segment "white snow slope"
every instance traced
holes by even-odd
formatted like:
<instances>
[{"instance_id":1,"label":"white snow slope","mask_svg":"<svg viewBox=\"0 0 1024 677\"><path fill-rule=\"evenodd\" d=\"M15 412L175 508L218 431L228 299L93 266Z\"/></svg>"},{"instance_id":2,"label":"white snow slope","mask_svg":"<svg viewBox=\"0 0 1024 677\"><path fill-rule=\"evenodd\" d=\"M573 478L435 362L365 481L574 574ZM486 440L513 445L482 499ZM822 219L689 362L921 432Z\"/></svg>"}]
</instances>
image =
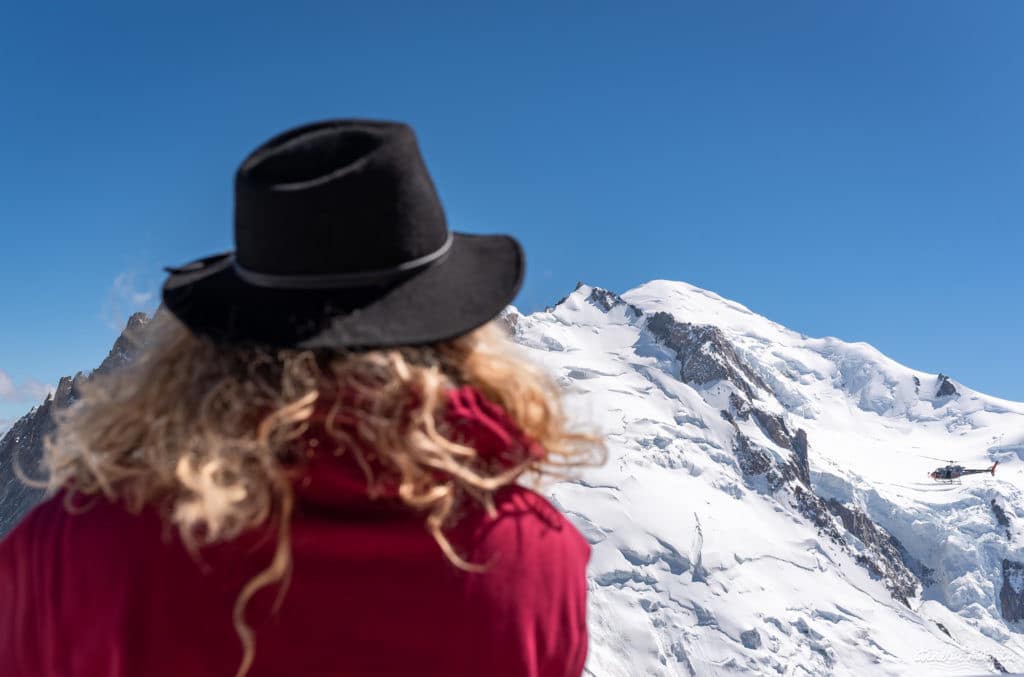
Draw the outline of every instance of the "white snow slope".
<instances>
[{"instance_id":1,"label":"white snow slope","mask_svg":"<svg viewBox=\"0 0 1024 677\"><path fill-rule=\"evenodd\" d=\"M1024 587L1024 570L1010 565L1004 585L1004 560L1024 563L1024 404L990 398L953 381L957 394L938 396L941 378L902 366L866 344L804 337L714 294L683 283L654 280L619 297L584 285L549 311L523 316L510 309L517 342L566 386L574 415L597 424L608 440L609 462L546 491L593 545L589 584L591 649L587 672L599 676L759 674L806 675L971 675L1024 671L1024 627L1003 618L1000 595L1019 595ZM869 547L831 513L814 522L793 498L803 481L790 475L775 480L741 463L741 437L765 453L774 468L793 467L794 454L755 417L742 412L748 407L780 417L788 434L807 431L810 486L815 494L866 514L900 543L916 587L904 603L894 598L881 575L856 561ZM697 360L737 361L742 379L683 378L681 356L646 324L660 311L678 322L716 327L733 350L732 358L701 346ZM1001 462L995 475L973 475L954 485L933 482L925 474L944 462L935 459L953 459L971 468ZM999 524L994 502L1010 524Z\"/></svg>"}]
</instances>

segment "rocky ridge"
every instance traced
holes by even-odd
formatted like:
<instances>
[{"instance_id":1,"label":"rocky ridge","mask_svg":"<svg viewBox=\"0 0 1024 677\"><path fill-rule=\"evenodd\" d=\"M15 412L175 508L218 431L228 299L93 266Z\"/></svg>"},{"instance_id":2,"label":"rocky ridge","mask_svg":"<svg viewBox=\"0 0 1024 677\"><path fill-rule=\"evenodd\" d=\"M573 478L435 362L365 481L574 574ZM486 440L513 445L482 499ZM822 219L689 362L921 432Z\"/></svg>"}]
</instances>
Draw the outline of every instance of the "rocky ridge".
<instances>
[{"instance_id":1,"label":"rocky ridge","mask_svg":"<svg viewBox=\"0 0 1024 677\"><path fill-rule=\"evenodd\" d=\"M107 356L95 370L88 374L81 372L60 379L53 395L20 419L0 438L0 537L7 533L43 496L43 489L25 483L19 475L23 475L38 482L43 480L44 472L40 466L45 440L54 430L54 414L74 403L79 396L82 385L94 374L103 374L116 369L130 361L144 342L144 330L149 320L145 313L136 313L129 318L125 328L116 340Z\"/></svg>"}]
</instances>

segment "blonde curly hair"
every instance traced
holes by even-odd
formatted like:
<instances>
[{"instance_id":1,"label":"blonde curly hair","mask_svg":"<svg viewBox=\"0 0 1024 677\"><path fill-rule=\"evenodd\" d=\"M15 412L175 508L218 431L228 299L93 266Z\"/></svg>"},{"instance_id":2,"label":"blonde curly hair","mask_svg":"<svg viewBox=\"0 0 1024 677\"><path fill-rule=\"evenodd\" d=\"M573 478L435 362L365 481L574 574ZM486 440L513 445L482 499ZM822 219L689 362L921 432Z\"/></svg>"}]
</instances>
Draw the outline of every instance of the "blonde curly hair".
<instances>
[{"instance_id":1,"label":"blonde curly hair","mask_svg":"<svg viewBox=\"0 0 1024 677\"><path fill-rule=\"evenodd\" d=\"M313 422L315 412L329 411L322 424L344 453L351 453L366 473L371 495L380 487L371 467L385 468L405 505L424 514L425 526L454 565L476 571L480 565L464 561L443 534L463 500L473 500L492 512L494 491L529 474L535 479L564 476L567 469L601 461L605 451L596 436L570 430L557 386L540 370L520 357L495 322L460 338L434 345L358 352L306 351L227 347L193 335L169 313L160 310L144 331L145 347L128 367L88 379L77 403L57 415L57 433L47 441L44 457L50 490L64 489L67 509L75 509L76 495L102 495L134 512L156 505L176 528L189 550L233 539L247 530L269 524L277 528L277 545L270 565L245 585L236 602L232 618L244 651L238 675L248 673L254 657L254 635L245 618L245 607L256 592L275 583L285 583L291 568L289 529L293 502L292 471L297 462L296 444ZM505 410L516 425L547 452L542 458L527 457L510 468L482 462L473 448L456 442L443 423L446 392L467 383Z\"/></svg>"}]
</instances>

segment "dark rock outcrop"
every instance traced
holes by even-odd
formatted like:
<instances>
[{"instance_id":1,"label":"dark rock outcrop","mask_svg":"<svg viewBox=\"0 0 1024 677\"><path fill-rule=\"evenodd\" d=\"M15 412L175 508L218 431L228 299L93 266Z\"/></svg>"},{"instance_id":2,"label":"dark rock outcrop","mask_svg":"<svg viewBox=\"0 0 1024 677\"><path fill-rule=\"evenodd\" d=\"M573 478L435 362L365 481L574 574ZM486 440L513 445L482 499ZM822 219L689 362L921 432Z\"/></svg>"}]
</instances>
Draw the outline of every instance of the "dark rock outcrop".
<instances>
[{"instance_id":1,"label":"dark rock outcrop","mask_svg":"<svg viewBox=\"0 0 1024 677\"><path fill-rule=\"evenodd\" d=\"M746 436L741 433L737 433L734 449L734 453L741 469L746 477L763 477L767 483L767 487L772 493L779 490L796 477L795 469L789 464L779 464L773 455L752 441Z\"/></svg>"},{"instance_id":2,"label":"dark rock outcrop","mask_svg":"<svg viewBox=\"0 0 1024 677\"><path fill-rule=\"evenodd\" d=\"M1013 622L1024 620L1024 564L1004 558L1002 564L1003 582L999 595L1001 611L1002 616L1006 621Z\"/></svg>"},{"instance_id":3,"label":"dark rock outcrop","mask_svg":"<svg viewBox=\"0 0 1024 677\"><path fill-rule=\"evenodd\" d=\"M1001 506L997 503L995 499L991 499L991 509L999 525L1005 529L1006 536L1008 540L1011 538L1011 533L1009 528L1011 524L1009 517Z\"/></svg>"},{"instance_id":4,"label":"dark rock outcrop","mask_svg":"<svg viewBox=\"0 0 1024 677\"><path fill-rule=\"evenodd\" d=\"M587 300L602 308L603 310L608 311L617 305L623 302L617 295L607 290L599 288L593 288Z\"/></svg>"},{"instance_id":5,"label":"dark rock outcrop","mask_svg":"<svg viewBox=\"0 0 1024 677\"><path fill-rule=\"evenodd\" d=\"M761 648L762 644L760 633L755 628L747 631L741 632L740 639L744 647L751 650L756 650Z\"/></svg>"},{"instance_id":6,"label":"dark rock outcrop","mask_svg":"<svg viewBox=\"0 0 1024 677\"><path fill-rule=\"evenodd\" d=\"M792 452L797 478L809 487L810 483L808 451L809 447L807 435L803 429L798 429L795 434L791 433L783 417L779 415L766 412L750 404L736 393L731 393L729 400L730 406L729 415L724 417L735 425L735 420L746 421L753 417L766 436L779 446Z\"/></svg>"},{"instance_id":7,"label":"dark rock outcrop","mask_svg":"<svg viewBox=\"0 0 1024 677\"><path fill-rule=\"evenodd\" d=\"M62 377L52 395L16 422L0 441L0 537L7 533L43 496L43 489L35 485L45 481L45 473L41 465L45 440L54 430L54 413L72 404L79 396L81 386L85 379L81 372L72 377Z\"/></svg>"},{"instance_id":8,"label":"dark rock outcrop","mask_svg":"<svg viewBox=\"0 0 1024 677\"><path fill-rule=\"evenodd\" d=\"M894 598L902 602L909 607L911 597L916 595L920 580L909 567L906 561L908 554L904 546L892 535L876 524L868 515L858 508L852 508L830 498L826 503L830 512L840 519L845 529L859 539L866 547L867 553L863 552L858 555L858 561L875 576L882 579Z\"/></svg>"},{"instance_id":9,"label":"dark rock outcrop","mask_svg":"<svg viewBox=\"0 0 1024 677\"><path fill-rule=\"evenodd\" d=\"M751 411L750 404L735 392L730 394L729 400L731 413L735 416L736 419L743 421L749 420Z\"/></svg>"},{"instance_id":10,"label":"dark rock outcrop","mask_svg":"<svg viewBox=\"0 0 1024 677\"><path fill-rule=\"evenodd\" d=\"M792 505L818 528L819 532L827 536L834 542L844 547L848 545L839 530L831 514L825 501L817 495L797 484L793 491L794 501Z\"/></svg>"},{"instance_id":11,"label":"dark rock outcrop","mask_svg":"<svg viewBox=\"0 0 1024 677\"><path fill-rule=\"evenodd\" d=\"M82 384L90 377L78 372L74 377L61 377L54 394L17 421L0 440L0 537L7 533L43 496L42 490L24 483L18 473L38 482L45 478L41 465L45 439L55 430L54 414L70 405L79 397ZM144 331L149 319L142 313L137 313L130 318L125 329L115 342L109 354L93 373L99 374L108 373L132 360L144 343Z\"/></svg>"},{"instance_id":12,"label":"dark rock outcrop","mask_svg":"<svg viewBox=\"0 0 1024 677\"><path fill-rule=\"evenodd\" d=\"M631 304L626 303L622 298L613 292L595 286L586 300L607 312L619 306L625 306L629 314L636 318L643 316L643 312L637 307Z\"/></svg>"},{"instance_id":13,"label":"dark rock outcrop","mask_svg":"<svg viewBox=\"0 0 1024 677\"><path fill-rule=\"evenodd\" d=\"M41 498L43 494L41 489L27 485L22 481L21 474L33 479L40 479L39 460L42 456L44 438L53 431L52 414L54 405L53 398L49 397L43 404L35 408L16 422L0 440L0 537L6 534ZM61 380L63 386L65 380L71 380L66 378Z\"/></svg>"},{"instance_id":14,"label":"dark rock outcrop","mask_svg":"<svg viewBox=\"0 0 1024 677\"><path fill-rule=\"evenodd\" d=\"M140 312L132 315L128 320L125 328L116 340L108 355L95 371L95 373L101 374L110 372L132 361L144 344L145 338L144 333L149 321L148 315Z\"/></svg>"},{"instance_id":15,"label":"dark rock outcrop","mask_svg":"<svg viewBox=\"0 0 1024 677\"><path fill-rule=\"evenodd\" d=\"M792 450L792 444L793 440L783 419L782 416L765 412L757 408L752 408L752 414L754 419L769 439L779 446L788 449Z\"/></svg>"},{"instance_id":16,"label":"dark rock outcrop","mask_svg":"<svg viewBox=\"0 0 1024 677\"><path fill-rule=\"evenodd\" d=\"M679 322L670 313L658 312L647 317L645 327L656 340L674 352L680 364L679 379L686 383L701 386L724 380L731 382L750 398L754 398L756 389L770 390L764 382L738 355L721 330L717 327Z\"/></svg>"},{"instance_id":17,"label":"dark rock outcrop","mask_svg":"<svg viewBox=\"0 0 1024 677\"><path fill-rule=\"evenodd\" d=\"M956 396L959 394L953 383L950 381L949 377L941 373L938 376L938 385L936 393L936 397L943 397Z\"/></svg>"},{"instance_id":18,"label":"dark rock outcrop","mask_svg":"<svg viewBox=\"0 0 1024 677\"><path fill-rule=\"evenodd\" d=\"M793 491L795 501L793 505L818 528L820 532L852 555L857 563L866 569L874 577L881 580L894 599L909 607L911 598L917 595L922 582L920 576L911 565L907 551L897 539L879 526L866 514L858 509L847 507L833 499L825 500L797 484ZM833 519L837 517L844 530L859 540L866 547L855 550ZM930 576L931 571L924 566L923 573Z\"/></svg>"},{"instance_id":19,"label":"dark rock outcrop","mask_svg":"<svg viewBox=\"0 0 1024 677\"><path fill-rule=\"evenodd\" d=\"M991 661L992 659L994 669L999 673L1004 674L1009 674L1009 670L994 656L990 656Z\"/></svg>"},{"instance_id":20,"label":"dark rock outcrop","mask_svg":"<svg viewBox=\"0 0 1024 677\"><path fill-rule=\"evenodd\" d=\"M798 473L798 477L808 486L810 486L809 463L809 443L806 431L799 428L793 438L791 447L795 456Z\"/></svg>"},{"instance_id":21,"label":"dark rock outcrop","mask_svg":"<svg viewBox=\"0 0 1024 677\"><path fill-rule=\"evenodd\" d=\"M878 525L864 511L844 505L833 499L824 500L811 489L807 464L807 435L802 429L790 438L790 447L794 452L793 458L787 462L779 462L777 456L756 444L739 430L736 420L744 409L731 402L736 414L724 409L720 412L724 420L729 421L737 429L733 451L740 468L746 478L763 478L767 490L772 493L789 491L792 498L791 506L807 519L825 536L845 550L874 577L881 580L894 599L909 607L911 598L916 596L922 583L931 584L933 571L915 560L895 537ZM863 544L863 548L854 549L844 532L856 538ZM750 408L748 415L757 416L757 408ZM785 430L784 422L779 430Z\"/></svg>"},{"instance_id":22,"label":"dark rock outcrop","mask_svg":"<svg viewBox=\"0 0 1024 677\"><path fill-rule=\"evenodd\" d=\"M505 312L503 311L498 318L501 324L506 330L510 336L515 336L518 326L519 316L513 313Z\"/></svg>"}]
</instances>

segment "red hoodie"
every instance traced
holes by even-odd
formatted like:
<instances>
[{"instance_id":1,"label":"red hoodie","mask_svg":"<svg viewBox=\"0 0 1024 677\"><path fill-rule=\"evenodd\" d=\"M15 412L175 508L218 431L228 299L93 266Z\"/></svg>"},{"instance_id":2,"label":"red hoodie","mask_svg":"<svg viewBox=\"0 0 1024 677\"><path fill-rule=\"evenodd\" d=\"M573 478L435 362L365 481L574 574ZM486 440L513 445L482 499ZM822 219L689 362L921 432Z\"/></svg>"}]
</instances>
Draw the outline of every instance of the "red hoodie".
<instances>
[{"instance_id":1,"label":"red hoodie","mask_svg":"<svg viewBox=\"0 0 1024 677\"><path fill-rule=\"evenodd\" d=\"M249 675L409 675L521 677L575 677L581 674L587 650L585 568L590 548L575 528L541 496L521 487L508 487L498 492L496 519L473 507L448 534L456 550L474 562L491 562L486 573L468 573L454 568L425 529L422 515L412 513L392 498L368 500L363 475L347 458L318 453L296 486L296 509L292 528L293 574L278 611L273 610L277 587L262 591L250 602L247 618L256 633L255 663ZM0 545L0 675L135 677L235 675L243 654L232 623L232 608L243 585L269 562L274 542L251 535L203 550L198 564L152 510L136 516L104 500L79 515L66 512L58 498L38 506ZM514 428L504 412L468 387L450 392L449 420L485 457L539 451Z\"/></svg>"}]
</instances>

